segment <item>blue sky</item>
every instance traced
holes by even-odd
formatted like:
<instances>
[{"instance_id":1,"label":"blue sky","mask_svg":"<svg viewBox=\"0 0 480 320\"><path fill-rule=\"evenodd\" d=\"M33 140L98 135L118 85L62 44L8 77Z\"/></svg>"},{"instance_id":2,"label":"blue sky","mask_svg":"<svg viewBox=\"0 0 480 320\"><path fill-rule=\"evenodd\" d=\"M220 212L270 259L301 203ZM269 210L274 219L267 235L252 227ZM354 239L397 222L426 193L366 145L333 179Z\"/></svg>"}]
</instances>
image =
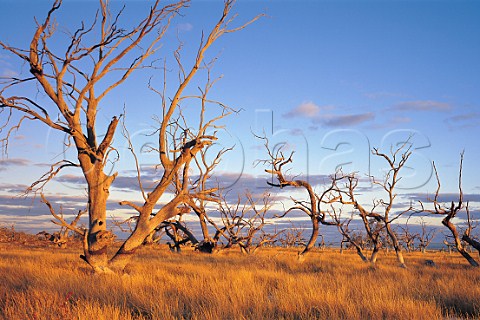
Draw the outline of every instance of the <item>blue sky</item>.
<instances>
[{"instance_id":1,"label":"blue sky","mask_svg":"<svg viewBox=\"0 0 480 320\"><path fill-rule=\"evenodd\" d=\"M442 181L443 192L456 192L459 153L465 149L464 191L472 196L479 193L480 187L477 160L480 156L478 138L480 121L480 1L240 1L235 5L239 24L262 12L267 15L244 30L221 39L209 53L209 57L220 57L212 73L224 76L212 92L212 96L243 112L224 121L227 129L219 143L225 146L236 146L219 168L223 175L244 177L236 186L238 190L263 187L263 179L253 179L263 173L263 167L253 167L253 162L266 156L261 144L252 134L265 132L273 143L286 142L295 153L293 172L305 177L327 175L341 164L345 170L381 176L383 165L368 152L373 146L388 151L391 145L403 141L411 134L414 154L403 184L403 192L411 194L433 192L436 186L431 177L431 161L435 159ZM4 157L0 163L0 180L3 186L0 219L13 213L23 215L18 224L32 216L49 213L34 204L32 209L22 200L22 210L15 209L11 197L45 171L45 164L62 156L62 137L35 124L20 129L12 143L8 158ZM138 137L138 146L147 141L139 135L154 124L150 116L158 112L158 100L146 88L146 80L150 75L139 73L107 99L100 119L107 121L112 115L121 113L124 104L127 109L127 124L131 133ZM0 0L3 18L0 22L0 39L17 47L27 47L32 34L34 14L41 19L49 6L50 1L20 1ZM182 56L187 65L193 56L202 30L210 30L222 9L221 1L195 1L173 25L186 47ZM66 1L59 13L59 22L74 26L82 19L90 19L97 1ZM47 190L57 195L62 193L72 209L82 201L68 201L67 197L83 197L83 187L67 182L76 172L66 172L62 182L53 183ZM0 75L6 76L29 70L4 51L0 51ZM126 1L126 21L138 19L148 6L149 1ZM171 31L160 54L172 62L171 50L177 45L175 32ZM115 169L122 172L133 169L130 157L125 153ZM138 196L119 187L111 201ZM125 143L118 132L115 146L124 151ZM152 164L152 156L145 154L142 163ZM124 2L112 1L114 8ZM4 218L5 223L14 218ZM154 82L161 78L154 75Z\"/></svg>"}]
</instances>

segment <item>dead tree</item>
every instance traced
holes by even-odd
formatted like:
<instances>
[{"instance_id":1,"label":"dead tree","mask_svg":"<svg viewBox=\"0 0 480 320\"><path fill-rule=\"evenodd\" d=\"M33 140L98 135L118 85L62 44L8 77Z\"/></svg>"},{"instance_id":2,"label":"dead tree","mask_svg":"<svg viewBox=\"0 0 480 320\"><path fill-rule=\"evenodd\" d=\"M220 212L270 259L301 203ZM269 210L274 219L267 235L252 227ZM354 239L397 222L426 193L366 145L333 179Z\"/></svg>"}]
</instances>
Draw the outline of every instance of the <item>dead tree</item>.
<instances>
[{"instance_id":1,"label":"dead tree","mask_svg":"<svg viewBox=\"0 0 480 320\"><path fill-rule=\"evenodd\" d=\"M478 236L472 234L473 230L477 227L478 227L478 220L475 221L475 224L473 221L468 204L468 202L465 207L466 214L467 218L467 225L461 239L474 249L478 251L478 252L480 256L480 241Z\"/></svg>"},{"instance_id":2,"label":"dead tree","mask_svg":"<svg viewBox=\"0 0 480 320\"><path fill-rule=\"evenodd\" d=\"M64 159L51 165L51 169L31 185L27 192L40 190L64 168L73 167L80 168L87 184L89 222L85 260L96 270L104 269L108 263L107 252L107 245L111 242L112 236L106 227L106 205L110 187L117 174L107 175L104 170L114 149L112 144L119 118L115 115L106 128L97 127L97 112L101 106L102 100L114 89L118 87L157 50L157 45L167 30L169 22L186 3L183 1L160 8L159 1L155 2L145 19L127 31L118 24L123 10L112 16L109 10L107 1L100 1L100 9L90 26L83 23L65 39L63 52L52 49L60 42L55 38L57 29L55 22L55 15L62 5L62 0L56 0L43 21L38 26L33 36L28 49L20 49L1 42L0 46L25 62L30 68L30 77L8 79L0 92L0 110L8 114L5 129L14 113L18 113L21 119L9 129L3 141L6 149L11 133L27 120L38 121L50 128L66 135L68 143L74 147L77 153L77 161ZM22 85L27 85L32 82L51 100L46 102L36 100L36 92L31 96L22 96ZM103 131L103 137L98 135L96 131ZM143 51L137 51L140 45L144 46ZM103 88L99 93L94 89Z\"/></svg>"},{"instance_id":3,"label":"dead tree","mask_svg":"<svg viewBox=\"0 0 480 320\"><path fill-rule=\"evenodd\" d=\"M260 205L259 199L255 199L250 193L246 193L244 202L240 195L238 195L236 203L230 204L225 196L219 205L219 209L221 224L217 224L211 217L207 217L208 221L216 230L214 238L217 243L222 236L226 241L225 249L238 245L244 254L254 254L263 246L275 242L281 232L268 232L264 229L267 224L267 214L271 207L271 203L270 194L266 193L262 196Z\"/></svg>"},{"instance_id":4,"label":"dead tree","mask_svg":"<svg viewBox=\"0 0 480 320\"><path fill-rule=\"evenodd\" d=\"M368 209L359 203L355 190L358 185L358 178L353 174L345 176L347 182L345 188L337 187L340 197L341 203L351 205L358 211L363 223L368 236L373 244L373 252L370 261L375 264L378 251L380 249L382 240L382 231L384 228L388 237L382 242L390 242L396 253L398 261L401 267L406 267L404 260L400 243L397 236L392 227L392 223L403 215L414 211L411 205L407 208L398 212L392 210L397 195L396 188L399 180L401 179L400 172L405 165L411 154L410 147L407 147L409 140L408 140L395 149L392 147L389 154L383 153L375 148L372 151L373 154L385 160L388 165L388 170L382 180L377 180L374 176L370 176L371 182L375 185L380 186L382 190L386 193L386 199L374 199L371 209Z\"/></svg>"},{"instance_id":5,"label":"dead tree","mask_svg":"<svg viewBox=\"0 0 480 320\"><path fill-rule=\"evenodd\" d=\"M324 236L325 235L321 234L319 235L320 239L320 242L319 240L318 246L321 251L323 251L327 248L327 244L325 242Z\"/></svg>"},{"instance_id":6,"label":"dead tree","mask_svg":"<svg viewBox=\"0 0 480 320\"><path fill-rule=\"evenodd\" d=\"M134 71L148 66L154 58L173 18L188 4L186 0L160 6L160 1L155 1L143 20L127 29L119 25L123 10L116 14L110 14L107 0L101 0L99 11L89 26L83 23L73 33L66 33L65 46L57 50L63 43L52 40L54 35L59 36L54 18L63 1L55 0L45 19L39 23L28 49L22 49L0 42L1 47L20 59L29 66L30 77L13 77L3 82L4 86L0 90L0 111L6 119L0 127L7 131L2 141L6 151L11 134L27 120L37 121L50 128L66 135L68 142L76 152L77 160L67 159L52 164L50 171L32 184L28 191L40 190L63 169L69 167L80 168L87 186L89 223L86 237L83 259L97 272L122 271L135 250L160 223L178 214L177 207L192 197L201 197L206 194L190 194L186 179L181 191L171 200L163 203L160 210L153 211L177 174L188 178L189 164L199 151L217 138L207 133L214 123L228 114L228 108L224 105L208 99L207 94L214 82L209 79L205 88L196 96L184 94L197 73L213 65L204 61L206 50L222 35L238 31L259 18L258 16L240 27L230 28L235 16L229 15L235 0L226 0L220 18L210 32L202 38L194 60L190 68L185 68L181 60L181 47L174 52L174 59L178 63L179 81L169 98L166 93L166 75L167 65L163 65L165 79L163 89L159 91L161 111L157 133L161 171L157 183L147 195L140 183L144 202L142 206L126 201L121 203L135 209L139 217L135 229L111 259L107 256L107 249L114 237L107 229L107 214L106 205L111 186L117 175L107 173L105 168L116 152L112 144L120 117L121 109L103 129L97 120L104 98L127 80ZM196 99L200 102L198 128L194 133L184 127L179 148L171 150L169 131L181 104L187 99ZM29 97L21 87L33 83L47 96L49 101L38 100L35 92ZM221 116L206 120L205 109L207 104L216 104L222 107ZM10 123L15 120L14 113L19 115L18 122Z\"/></svg>"},{"instance_id":7,"label":"dead tree","mask_svg":"<svg viewBox=\"0 0 480 320\"><path fill-rule=\"evenodd\" d=\"M183 246L190 243L192 246L196 246L199 242L193 234L187 227L185 223L179 220L172 219L162 223L157 229L164 229L166 235L170 238L173 243L167 242L171 251L173 252L180 253L181 251L181 246Z\"/></svg>"},{"instance_id":8,"label":"dead tree","mask_svg":"<svg viewBox=\"0 0 480 320\"><path fill-rule=\"evenodd\" d=\"M220 162L223 155L227 152L232 150L232 148L223 148L217 152L215 157L209 161L208 157L209 151L214 145L210 145L200 151L199 156L195 158L196 169L198 172L198 178L191 184L195 186L197 192L201 192L209 189L208 182L212 177L214 169ZM197 216L199 220L203 238L203 240L198 243L196 249L200 252L209 253L213 253L213 250L216 246L216 238L210 236L208 225L207 209L206 206L209 202L201 198L192 198L188 204ZM223 192L218 186L219 193Z\"/></svg>"},{"instance_id":9,"label":"dead tree","mask_svg":"<svg viewBox=\"0 0 480 320\"><path fill-rule=\"evenodd\" d=\"M218 202L217 188L202 189L192 184L191 173L192 164L203 149L217 141L216 130L210 134L211 131L217 128L217 122L235 111L222 103L208 98L209 92L218 79L211 79L210 72L214 62L205 63L203 59L208 48L222 35L240 30L260 17L259 16L237 28L229 29L229 25L234 20L229 15L233 5L234 1L227 0L225 4L222 16L206 39L202 39L194 64L187 74L180 60L180 49L175 52L179 70L180 83L172 98L166 97L166 81L162 90L152 89L159 95L164 115L158 119L159 128L156 132L159 144L155 149L158 153L160 162L158 168L163 169L160 173L159 181L150 192L146 192L141 182L139 163L135 159L141 193L145 201L142 207L129 201L123 201L119 204L129 206L137 211L139 218L134 232L125 242L109 263L115 267L123 269L133 252L143 241L145 237L161 223L181 213L185 205L191 204L192 199L201 199L214 202ZM189 126L179 104L188 99L197 99L199 103L197 123ZM199 87L200 95L184 95L184 91L198 70L206 71L207 81L203 89ZM156 205L172 186L174 190L174 198L165 203L159 210L155 210ZM207 107L210 115L214 106L219 108L219 114L211 119L207 119Z\"/></svg>"},{"instance_id":10,"label":"dead tree","mask_svg":"<svg viewBox=\"0 0 480 320\"><path fill-rule=\"evenodd\" d=\"M284 212L286 213L278 217L284 217L292 211L297 210L301 211L308 215L312 224L312 233L308 242L303 250L299 254L299 260L303 260L305 255L315 246L319 233L319 225L335 225L335 221L327 221L328 214L321 210L321 205L335 202L338 199L331 196L334 189L334 184L325 189L321 194L317 194L309 182L302 180L287 177L285 174L285 166L293 162L293 152L287 157L283 154L282 146L272 149L270 148L268 139L265 137L256 137L265 141L264 145L268 154L268 159L264 160L260 160L256 163L261 163L270 167L272 169L265 169L266 172L272 175L277 181L277 183L266 181L269 186L282 189L288 187L299 188L305 190L308 196L308 200L304 201L291 198L295 205Z\"/></svg>"},{"instance_id":11,"label":"dead tree","mask_svg":"<svg viewBox=\"0 0 480 320\"><path fill-rule=\"evenodd\" d=\"M453 250L454 248L455 250L455 243L451 242L451 240L452 236L445 234L443 234L444 238L443 243L445 245L447 249L449 254L451 254Z\"/></svg>"},{"instance_id":12,"label":"dead tree","mask_svg":"<svg viewBox=\"0 0 480 320\"><path fill-rule=\"evenodd\" d=\"M61 248L66 248L68 243L71 238L68 233L71 231L63 227L60 231L56 231L52 233L52 234L45 231L42 231L36 234L38 237L38 239L49 241ZM66 233L64 229L66 229Z\"/></svg>"},{"instance_id":13,"label":"dead tree","mask_svg":"<svg viewBox=\"0 0 480 320\"><path fill-rule=\"evenodd\" d=\"M464 153L462 152L460 159L459 174L458 184L459 192L457 202L453 201L449 204L443 204L439 201L441 184L438 173L434 162L433 165L437 181L437 188L434 199L432 201L434 208L433 210L429 210L425 209L424 204L420 201L423 211L424 211L434 215L440 215L444 216L442 223L450 232L456 248L459 253L468 261L471 266L476 267L480 266L479 262L474 259L467 251L467 244L470 245L480 253L480 242L471 235L473 225L468 203L464 204L464 196L462 188L462 174ZM462 236L457 227L452 221L464 209L467 219L467 224Z\"/></svg>"},{"instance_id":14,"label":"dead tree","mask_svg":"<svg viewBox=\"0 0 480 320\"><path fill-rule=\"evenodd\" d=\"M305 246L307 242L305 238L304 237L304 228L296 226L295 224L291 223L291 226L287 228L283 231L278 239L278 242L284 247L290 247Z\"/></svg>"},{"instance_id":15,"label":"dead tree","mask_svg":"<svg viewBox=\"0 0 480 320\"><path fill-rule=\"evenodd\" d=\"M404 245L406 252L413 252L415 249L415 241L420 237L419 233L414 233L410 230L409 221L411 217L412 216L409 216L406 221L404 226L399 226L399 229L402 231L398 233L399 240Z\"/></svg>"},{"instance_id":16,"label":"dead tree","mask_svg":"<svg viewBox=\"0 0 480 320\"><path fill-rule=\"evenodd\" d=\"M382 243L382 247L384 248L386 256L390 251L391 249L395 249L392 241L391 238L384 228L382 228L380 234L380 240ZM397 232L393 227L392 230L397 239L399 239L399 238L399 236ZM399 241L399 245L402 246L400 239Z\"/></svg>"},{"instance_id":17,"label":"dead tree","mask_svg":"<svg viewBox=\"0 0 480 320\"><path fill-rule=\"evenodd\" d=\"M343 179L336 181L335 188L339 195L339 202L345 205L352 205L358 213L364 227L370 247L372 252L368 260L373 264L375 264L377 260L379 251L382 247L381 232L384 227L382 221L375 212L376 207L378 206L378 202L374 201L370 211L357 201L355 190L357 188L359 181L355 174L348 174L350 175L345 175ZM364 261L365 256L363 253L363 248L359 244L355 238L350 236L348 232L339 228L340 234L350 240L350 243L355 246L360 257ZM340 222L337 218L337 228L340 224ZM342 185L339 183L343 181Z\"/></svg>"},{"instance_id":18,"label":"dead tree","mask_svg":"<svg viewBox=\"0 0 480 320\"><path fill-rule=\"evenodd\" d=\"M399 227L401 228L402 233L396 235L398 236L401 243L403 243L406 252L413 252L415 249L415 241L417 238L418 234L410 233L408 229L408 228Z\"/></svg>"},{"instance_id":19,"label":"dead tree","mask_svg":"<svg viewBox=\"0 0 480 320\"><path fill-rule=\"evenodd\" d=\"M353 212L350 217L346 219L342 219L341 210L337 209L332 206L332 211L331 209L330 214L335 222L338 230L342 237L340 250L343 251L344 243L350 245L354 247L357 253L363 262L368 262L368 260L364 253L364 249L363 244L362 237L358 237L350 228L350 224L353 219Z\"/></svg>"},{"instance_id":20,"label":"dead tree","mask_svg":"<svg viewBox=\"0 0 480 320\"><path fill-rule=\"evenodd\" d=\"M421 232L419 233L417 238L419 242L418 246L420 250L422 253L426 253L428 247L434 239L437 232L437 229L431 228L428 230L427 225L423 218L420 218L420 219L419 223L421 228Z\"/></svg>"}]
</instances>

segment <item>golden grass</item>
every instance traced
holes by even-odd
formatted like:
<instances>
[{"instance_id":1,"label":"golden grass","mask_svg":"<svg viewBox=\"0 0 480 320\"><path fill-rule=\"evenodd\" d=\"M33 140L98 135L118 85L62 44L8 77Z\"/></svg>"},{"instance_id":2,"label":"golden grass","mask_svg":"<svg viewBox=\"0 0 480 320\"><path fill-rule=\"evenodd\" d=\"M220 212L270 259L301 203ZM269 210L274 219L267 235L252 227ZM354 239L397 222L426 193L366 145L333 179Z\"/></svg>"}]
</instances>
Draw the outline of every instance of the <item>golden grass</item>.
<instances>
[{"instance_id":1,"label":"golden grass","mask_svg":"<svg viewBox=\"0 0 480 320\"><path fill-rule=\"evenodd\" d=\"M255 256L242 256L236 250L213 256L189 251L178 254L171 253L165 248L143 248L129 268L129 276L92 276L85 264L78 257L80 250L42 249L24 249L16 247L4 248L0 253L0 318L7 319L235 319L409 319L480 318L480 270L471 269L459 255L446 253L406 254L407 270L397 267L394 256L382 254L375 269L365 264L352 252L341 254L335 251L312 252L303 264L297 263L295 250L267 248ZM437 264L437 268L424 266L425 259L433 259Z\"/></svg>"}]
</instances>

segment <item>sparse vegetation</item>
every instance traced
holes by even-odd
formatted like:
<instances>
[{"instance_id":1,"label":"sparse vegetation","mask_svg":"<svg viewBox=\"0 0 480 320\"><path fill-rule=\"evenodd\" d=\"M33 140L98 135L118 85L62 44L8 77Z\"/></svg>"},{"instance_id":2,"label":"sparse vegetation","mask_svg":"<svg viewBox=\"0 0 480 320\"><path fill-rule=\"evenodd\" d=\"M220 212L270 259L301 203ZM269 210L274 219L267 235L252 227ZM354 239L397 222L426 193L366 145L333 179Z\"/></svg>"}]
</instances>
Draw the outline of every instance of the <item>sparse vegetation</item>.
<instances>
[{"instance_id":1,"label":"sparse vegetation","mask_svg":"<svg viewBox=\"0 0 480 320\"><path fill-rule=\"evenodd\" d=\"M480 319L480 261L473 253L480 253L478 206L469 206L470 197L464 196L462 185L463 152L460 161L458 195L442 198L438 169L432 165L437 181L436 193L425 199L410 191L428 184L401 189L400 180L418 171L406 163L418 147L411 136L390 146L390 150L372 148L371 155L386 166L373 175L368 159L368 172L343 171L351 162L339 163L329 177L319 173L322 182L307 177L293 161L295 145L285 141L270 145L264 127L264 136L255 136L265 143L264 158L256 161L270 175L265 193L246 190L235 197L238 187L225 182L233 169L247 175L245 150L225 168L216 168L225 154L235 148L221 138L227 116L242 111L241 105L231 107L215 98L212 89L221 77L213 71L218 55L210 50L220 37L242 30L265 15L261 14L239 21L234 9L235 0L225 0L207 30L195 26L199 38L193 51L183 44L180 30L195 27L181 19L191 1L179 0L164 5L160 0L153 1L140 19L124 19L124 11L103 0L87 22L60 24L56 18L62 15L62 0L56 0L38 21L29 41L18 46L0 41L0 48L23 64L24 72L0 69L0 149L7 158L21 127L30 126L31 133L38 133L30 121L63 136L63 160L59 154L45 165L48 171L27 186L24 194L40 195L60 229L51 234L45 230L34 235L15 230L15 225L0 227L0 319L382 319ZM349 123L353 125L372 120L375 113L347 114L345 108L334 122L328 106L321 107L309 102L281 116L310 118L315 126ZM77 197L73 207L87 205L78 214L64 217L62 202L70 192L53 188L59 195L44 194L44 187L67 169L81 169L78 174L85 197ZM126 83L143 79L149 94L154 94L156 103L141 105L152 97L139 92L134 121L143 129L144 119L155 113L149 134L140 130L131 136L127 124L127 109L113 99L120 89L138 91ZM450 109L450 104L411 100L386 110L421 111ZM444 237L448 252L426 250L437 234L435 215L450 232ZM325 239L336 227L341 237L339 250L326 247ZM119 210L109 203L110 191L118 192L115 202L127 209L111 221L106 214ZM285 217L310 223L306 229L294 223L285 230ZM148 153L155 155L154 163L142 163L139 159ZM196 228L183 215L196 214ZM177 46L170 48L172 32L176 30ZM14 166L35 163L19 157ZM19 188L20 184L6 187L6 195ZM113 232L112 224L125 234L120 237ZM88 224L79 225L82 215L88 216ZM409 221L421 214L416 227ZM144 72L139 78L130 78L131 74ZM196 34L184 35L190 43ZM264 175L250 174L255 179L264 179ZM43 212L39 212L35 221L43 220ZM114 139L119 136L121 130L123 145ZM307 170L312 157L306 153ZM277 197L269 193L273 190L282 192ZM62 201L49 203L48 196ZM141 140L153 137L155 144ZM7 221L17 221L13 212ZM461 254L450 254L453 248ZM136 133L143 137L134 141Z\"/></svg>"},{"instance_id":2,"label":"sparse vegetation","mask_svg":"<svg viewBox=\"0 0 480 320\"><path fill-rule=\"evenodd\" d=\"M251 319L415 319L480 318L480 275L476 269L470 267L461 256L440 252L406 253L405 258L409 264L409 269L399 269L395 262L395 255L381 253L379 257L380 264L374 268L360 261L353 250L345 250L341 256L336 250L312 251L306 261L300 265L294 258L297 250L281 248L266 248L254 256L244 256L237 249L223 250L223 254L207 255L185 249L182 254L173 254L165 247L143 247L125 276L103 275L91 277L91 270L77 258L82 249L23 249L12 244L0 244L0 318L5 319ZM94 292L90 289L98 282L102 283ZM435 261L435 267L426 265L427 260Z\"/></svg>"}]
</instances>

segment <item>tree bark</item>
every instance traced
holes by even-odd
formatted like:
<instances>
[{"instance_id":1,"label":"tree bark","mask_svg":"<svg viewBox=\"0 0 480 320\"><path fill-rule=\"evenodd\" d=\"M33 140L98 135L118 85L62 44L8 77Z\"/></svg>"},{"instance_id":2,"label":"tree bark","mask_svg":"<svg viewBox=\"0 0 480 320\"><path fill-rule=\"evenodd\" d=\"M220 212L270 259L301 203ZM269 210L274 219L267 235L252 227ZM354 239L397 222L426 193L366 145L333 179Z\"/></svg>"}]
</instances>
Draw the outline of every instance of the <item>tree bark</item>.
<instances>
[{"instance_id":1,"label":"tree bark","mask_svg":"<svg viewBox=\"0 0 480 320\"><path fill-rule=\"evenodd\" d=\"M205 212L203 211L199 213L196 214L198 215L201 228L203 237L203 241L199 242L197 246L197 250L200 252L205 253L211 253L215 252L213 250L216 246L217 242L216 237L212 238L209 233Z\"/></svg>"},{"instance_id":2,"label":"tree bark","mask_svg":"<svg viewBox=\"0 0 480 320\"><path fill-rule=\"evenodd\" d=\"M474 267L478 267L480 266L478 262L463 248L460 251L457 247L457 249L464 258L468 261L470 265Z\"/></svg>"},{"instance_id":3,"label":"tree bark","mask_svg":"<svg viewBox=\"0 0 480 320\"><path fill-rule=\"evenodd\" d=\"M106 230L106 207L109 194L109 189L117 174L108 176L103 173L103 165L99 163L93 167L92 171L87 171L88 195L89 230L87 240L87 253L85 259L95 270L102 270L108 267L108 257L107 253L108 245L112 243L115 237L111 232Z\"/></svg>"},{"instance_id":4,"label":"tree bark","mask_svg":"<svg viewBox=\"0 0 480 320\"><path fill-rule=\"evenodd\" d=\"M379 248L376 246L374 246L370 259L370 262L374 265L375 265L378 257Z\"/></svg>"},{"instance_id":5,"label":"tree bark","mask_svg":"<svg viewBox=\"0 0 480 320\"><path fill-rule=\"evenodd\" d=\"M451 217L452 216L447 216L442 220L442 224L444 224L451 232L453 236L455 242L455 246L456 248L464 258L468 261L470 265L474 267L478 267L480 266L478 262L468 253L462 243L457 230L454 224L450 221Z\"/></svg>"},{"instance_id":6,"label":"tree bark","mask_svg":"<svg viewBox=\"0 0 480 320\"><path fill-rule=\"evenodd\" d=\"M130 261L132 256L135 252L144 242L149 235L157 226L159 221L164 221L170 219L179 213L177 207L179 199L176 200L164 205L160 212L157 213L154 218L149 218L153 208L152 204L144 206L134 230L128 238L122 245L108 263L109 268L119 273L123 272L125 268Z\"/></svg>"},{"instance_id":7,"label":"tree bark","mask_svg":"<svg viewBox=\"0 0 480 320\"><path fill-rule=\"evenodd\" d=\"M198 213L199 220L201 228L204 241L210 242L212 240L209 234L208 226L206 220L204 211L200 213Z\"/></svg>"},{"instance_id":8,"label":"tree bark","mask_svg":"<svg viewBox=\"0 0 480 320\"><path fill-rule=\"evenodd\" d=\"M125 268L130 261L137 248L141 246L146 238L155 228L155 226L151 227L147 222L140 223L139 221L136 226L134 231L122 245L116 253L111 259L108 264L111 269L119 273L123 272Z\"/></svg>"},{"instance_id":9,"label":"tree bark","mask_svg":"<svg viewBox=\"0 0 480 320\"><path fill-rule=\"evenodd\" d=\"M390 223L386 223L386 229L389 236L391 240L396 253L397 259L399 263L402 268L406 268L406 265L403 256L402 250L397 238L391 227Z\"/></svg>"},{"instance_id":10,"label":"tree bark","mask_svg":"<svg viewBox=\"0 0 480 320\"><path fill-rule=\"evenodd\" d=\"M474 248L480 253L480 242L477 241L469 236L470 235L465 234L462 236L462 240L466 242Z\"/></svg>"},{"instance_id":11,"label":"tree bark","mask_svg":"<svg viewBox=\"0 0 480 320\"><path fill-rule=\"evenodd\" d=\"M368 260L366 256L364 255L363 251L360 246L356 245L355 247L356 247L357 254L358 254L363 262L368 262Z\"/></svg>"},{"instance_id":12,"label":"tree bark","mask_svg":"<svg viewBox=\"0 0 480 320\"><path fill-rule=\"evenodd\" d=\"M304 256L314 247L318 237L319 233L319 224L318 220L316 216L311 216L312 226L312 233L309 241L302 252L298 255Z\"/></svg>"}]
</instances>

